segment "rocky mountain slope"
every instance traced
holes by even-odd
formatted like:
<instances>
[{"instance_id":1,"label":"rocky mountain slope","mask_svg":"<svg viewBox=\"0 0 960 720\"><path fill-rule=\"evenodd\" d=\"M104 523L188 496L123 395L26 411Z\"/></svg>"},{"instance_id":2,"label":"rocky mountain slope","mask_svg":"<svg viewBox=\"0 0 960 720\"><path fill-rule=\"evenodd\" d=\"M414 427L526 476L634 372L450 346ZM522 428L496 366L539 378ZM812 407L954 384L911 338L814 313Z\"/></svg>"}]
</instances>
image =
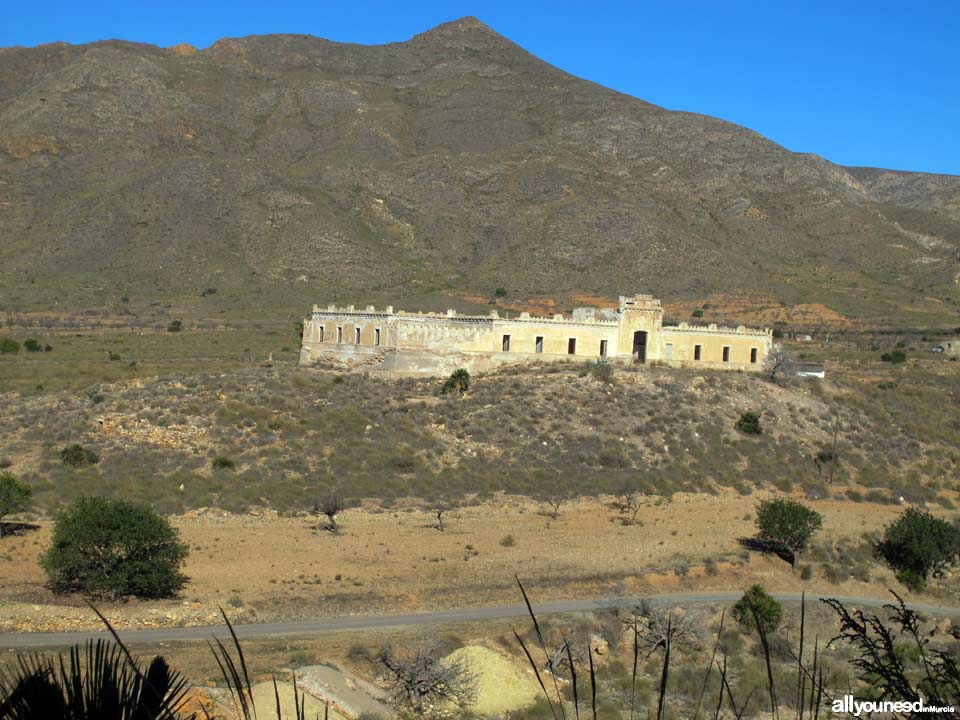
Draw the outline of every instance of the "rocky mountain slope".
<instances>
[{"instance_id":1,"label":"rocky mountain slope","mask_svg":"<svg viewBox=\"0 0 960 720\"><path fill-rule=\"evenodd\" d=\"M842 168L815 156L793 153L746 129L714 118L664 109L571 76L537 59L473 18L439 26L404 43L359 47L296 34L225 39L202 51L186 46L163 48L119 41L0 49L0 296L10 309L120 306L121 298L140 303L196 303L206 289L204 312L298 308L329 300L438 302L451 291L489 294L500 285L519 295L647 291L667 297L702 298L713 292L762 291L787 302L816 301L855 316L890 319L905 311L948 321L957 317L960 232L955 194L942 196L872 171Z\"/></svg>"}]
</instances>

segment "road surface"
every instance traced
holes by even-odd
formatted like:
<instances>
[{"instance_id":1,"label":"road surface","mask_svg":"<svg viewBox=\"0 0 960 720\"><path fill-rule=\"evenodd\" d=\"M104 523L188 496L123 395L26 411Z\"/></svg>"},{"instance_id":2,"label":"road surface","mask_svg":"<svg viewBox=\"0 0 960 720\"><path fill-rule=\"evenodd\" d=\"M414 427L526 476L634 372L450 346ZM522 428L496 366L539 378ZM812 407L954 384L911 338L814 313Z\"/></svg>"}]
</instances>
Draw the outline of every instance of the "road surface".
<instances>
[{"instance_id":1,"label":"road surface","mask_svg":"<svg viewBox=\"0 0 960 720\"><path fill-rule=\"evenodd\" d=\"M289 637L357 630L371 630L508 619L523 619L528 613L523 604L449 609L420 613L335 617L329 618L236 625L235 630L239 638ZM714 592L710 593L680 593L633 597L616 597L594 600L573 600L533 603L537 616L586 612L637 605L642 599L653 606L679 606L686 605L732 603L742 596L742 592ZM123 630L117 632L125 643L155 643L206 640L213 636L228 637L228 630L222 625ZM106 633L84 631L59 633L39 632L17 633L0 633L0 648L11 651L26 649L61 647L83 642L91 638L106 637ZM808 601L816 601L823 597L835 597L848 606L877 608L893 600L843 597L828 595L807 594ZM908 607L923 613L960 618L960 608L908 603ZM799 603L801 594L773 594L776 599L788 603Z\"/></svg>"}]
</instances>

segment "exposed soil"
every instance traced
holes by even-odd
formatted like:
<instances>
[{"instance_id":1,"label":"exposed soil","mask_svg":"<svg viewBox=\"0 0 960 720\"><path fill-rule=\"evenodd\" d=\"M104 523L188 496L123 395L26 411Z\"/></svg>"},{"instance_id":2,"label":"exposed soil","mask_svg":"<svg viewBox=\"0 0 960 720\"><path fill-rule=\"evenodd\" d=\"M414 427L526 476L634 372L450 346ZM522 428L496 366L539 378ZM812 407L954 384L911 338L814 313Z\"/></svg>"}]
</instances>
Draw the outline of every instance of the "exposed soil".
<instances>
[{"instance_id":1,"label":"exposed soil","mask_svg":"<svg viewBox=\"0 0 960 720\"><path fill-rule=\"evenodd\" d=\"M635 525L622 525L623 517L603 499L583 500L563 508L559 520L549 519L530 499L507 497L448 513L445 533L435 529L436 517L420 510L351 509L341 516L342 536L315 529L315 518L277 516L273 513L239 516L210 511L188 513L173 520L191 549L185 569L191 580L179 599L160 602L101 602L101 608L111 621L124 628L218 623L218 605L242 622L357 614L391 613L518 602L514 575L520 575L540 600L735 588L759 581L771 590L834 592L839 594L884 597L887 587L900 587L887 569L873 564L868 582L849 579L838 586L828 582L817 564L812 579L806 582L782 560L745 551L737 540L754 534L752 514L756 498L727 493L716 495L677 494L671 503L646 498ZM0 540L0 628L6 631L92 629L98 624L80 598L53 596L46 588L36 560L49 543L50 524L42 522L38 530ZM902 509L894 506L821 499L810 504L824 514L824 528L818 539L859 543L862 533L878 530Z\"/></svg>"}]
</instances>

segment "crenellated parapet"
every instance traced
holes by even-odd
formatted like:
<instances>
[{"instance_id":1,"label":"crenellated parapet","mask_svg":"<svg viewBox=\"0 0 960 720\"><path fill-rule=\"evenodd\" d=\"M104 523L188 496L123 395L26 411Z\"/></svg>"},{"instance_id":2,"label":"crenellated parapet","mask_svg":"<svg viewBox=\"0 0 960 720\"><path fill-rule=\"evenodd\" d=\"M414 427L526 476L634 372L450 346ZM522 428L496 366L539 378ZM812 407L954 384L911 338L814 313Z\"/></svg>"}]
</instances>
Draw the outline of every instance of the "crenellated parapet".
<instances>
[{"instance_id":1,"label":"crenellated parapet","mask_svg":"<svg viewBox=\"0 0 960 720\"><path fill-rule=\"evenodd\" d=\"M754 337L759 337L772 338L772 329L768 328L750 328L743 326L732 327L726 326L718 326L717 324L695 325L684 322L680 322L678 325L662 326L661 331L665 333L679 333L739 335Z\"/></svg>"}]
</instances>

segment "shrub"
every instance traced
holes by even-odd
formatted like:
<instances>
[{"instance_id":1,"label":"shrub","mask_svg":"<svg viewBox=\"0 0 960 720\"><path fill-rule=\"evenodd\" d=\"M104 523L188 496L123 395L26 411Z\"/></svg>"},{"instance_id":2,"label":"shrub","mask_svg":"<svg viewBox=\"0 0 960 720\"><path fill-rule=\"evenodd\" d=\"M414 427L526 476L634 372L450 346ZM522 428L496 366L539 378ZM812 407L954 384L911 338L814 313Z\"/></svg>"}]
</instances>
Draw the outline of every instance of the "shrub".
<instances>
[{"instance_id":1,"label":"shrub","mask_svg":"<svg viewBox=\"0 0 960 720\"><path fill-rule=\"evenodd\" d=\"M5 337L0 338L0 354L14 354L19 352L20 347L19 343L11 338Z\"/></svg>"},{"instance_id":2,"label":"shrub","mask_svg":"<svg viewBox=\"0 0 960 720\"><path fill-rule=\"evenodd\" d=\"M29 338L23 342L23 347L29 352L39 352L43 350L42 346L37 340L33 338Z\"/></svg>"},{"instance_id":3,"label":"shrub","mask_svg":"<svg viewBox=\"0 0 960 720\"><path fill-rule=\"evenodd\" d=\"M464 393L468 390L470 383L470 374L466 369L461 368L454 371L444 382L441 391L445 394L452 391L460 393Z\"/></svg>"},{"instance_id":4,"label":"shrub","mask_svg":"<svg viewBox=\"0 0 960 720\"><path fill-rule=\"evenodd\" d=\"M182 329L182 320L172 320L167 327L167 331L172 333L176 332L180 332Z\"/></svg>"},{"instance_id":5,"label":"shrub","mask_svg":"<svg viewBox=\"0 0 960 720\"><path fill-rule=\"evenodd\" d=\"M804 565L801 570L800 576L801 580L808 581L812 579L813 575L813 569L811 565Z\"/></svg>"},{"instance_id":6,"label":"shrub","mask_svg":"<svg viewBox=\"0 0 960 720\"><path fill-rule=\"evenodd\" d=\"M373 662L375 658L374 654L370 652L366 646L360 643L354 643L349 646L345 657L351 662L355 664L368 664Z\"/></svg>"},{"instance_id":7,"label":"shrub","mask_svg":"<svg viewBox=\"0 0 960 720\"><path fill-rule=\"evenodd\" d=\"M692 311L692 317L697 318L702 318L704 314L702 310L698 309Z\"/></svg>"},{"instance_id":8,"label":"shrub","mask_svg":"<svg viewBox=\"0 0 960 720\"><path fill-rule=\"evenodd\" d=\"M512 535L507 535L500 540L499 544L504 547L512 547L515 545L515 541Z\"/></svg>"},{"instance_id":9,"label":"shrub","mask_svg":"<svg viewBox=\"0 0 960 720\"><path fill-rule=\"evenodd\" d=\"M758 435L762 433L760 421L760 414L755 412L748 411L741 414L735 426L737 430L745 434L752 435Z\"/></svg>"},{"instance_id":10,"label":"shrub","mask_svg":"<svg viewBox=\"0 0 960 720\"><path fill-rule=\"evenodd\" d=\"M590 373L595 379L605 384L612 385L615 381L615 371L613 365L607 362L590 363Z\"/></svg>"},{"instance_id":11,"label":"shrub","mask_svg":"<svg viewBox=\"0 0 960 720\"><path fill-rule=\"evenodd\" d=\"M789 551L791 558L791 565L796 565L797 556L803 551L811 537L818 531L822 523L821 514L796 501L789 499L763 500L758 506L755 523L760 541L777 544Z\"/></svg>"},{"instance_id":12,"label":"shrub","mask_svg":"<svg viewBox=\"0 0 960 720\"><path fill-rule=\"evenodd\" d=\"M235 462L230 458L223 456L216 456L212 462L212 468L216 470L222 469L227 470L234 470L236 466Z\"/></svg>"},{"instance_id":13,"label":"shrub","mask_svg":"<svg viewBox=\"0 0 960 720\"><path fill-rule=\"evenodd\" d=\"M149 506L94 497L86 497L77 500L57 515L51 546L40 560L53 592L81 592L98 596L156 598L173 596L188 580L179 570L187 555L187 546L180 542L177 531Z\"/></svg>"},{"instance_id":14,"label":"shrub","mask_svg":"<svg viewBox=\"0 0 960 720\"><path fill-rule=\"evenodd\" d=\"M733 614L736 621L743 629L756 629L758 620L765 633L769 634L776 630L783 618L783 606L773 598L759 585L754 585L747 590L742 598L734 605Z\"/></svg>"},{"instance_id":15,"label":"shrub","mask_svg":"<svg viewBox=\"0 0 960 720\"><path fill-rule=\"evenodd\" d=\"M497 287L494 293L496 297L502 297L506 295L507 294L507 290L503 287Z\"/></svg>"},{"instance_id":16,"label":"shrub","mask_svg":"<svg viewBox=\"0 0 960 720\"><path fill-rule=\"evenodd\" d=\"M903 350L898 348L892 351L883 353L881 356L881 360L892 364L896 364L905 362L907 358L906 354Z\"/></svg>"},{"instance_id":17,"label":"shrub","mask_svg":"<svg viewBox=\"0 0 960 720\"><path fill-rule=\"evenodd\" d=\"M17 479L13 474L6 472L0 472L0 539L3 535L3 517L27 511L31 505L32 492L31 488Z\"/></svg>"},{"instance_id":18,"label":"shrub","mask_svg":"<svg viewBox=\"0 0 960 720\"><path fill-rule=\"evenodd\" d=\"M909 508L895 521L885 528L883 539L877 544L877 552L895 571L899 580L913 591L923 590L930 575L938 576L946 568L956 562L960 551L960 528L921 510Z\"/></svg>"},{"instance_id":19,"label":"shrub","mask_svg":"<svg viewBox=\"0 0 960 720\"><path fill-rule=\"evenodd\" d=\"M78 444L74 444L64 448L60 452L60 456L63 464L73 467L78 467L89 464L91 465L99 462L99 457L95 452Z\"/></svg>"}]
</instances>

